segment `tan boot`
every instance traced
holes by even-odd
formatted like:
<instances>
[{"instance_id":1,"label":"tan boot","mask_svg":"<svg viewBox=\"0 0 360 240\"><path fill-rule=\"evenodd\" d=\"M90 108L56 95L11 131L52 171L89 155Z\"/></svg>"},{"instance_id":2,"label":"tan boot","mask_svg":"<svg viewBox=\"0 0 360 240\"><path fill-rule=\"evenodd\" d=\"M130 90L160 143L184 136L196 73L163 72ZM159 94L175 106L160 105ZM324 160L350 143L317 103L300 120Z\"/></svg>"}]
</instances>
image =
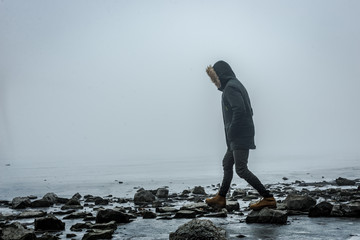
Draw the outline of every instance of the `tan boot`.
<instances>
[{"instance_id":1,"label":"tan boot","mask_svg":"<svg viewBox=\"0 0 360 240\"><path fill-rule=\"evenodd\" d=\"M259 210L266 207L271 208L276 208L277 204L276 205L276 201L274 197L266 197L268 198L264 198L257 202L258 203L252 204L250 205L250 209L255 210Z\"/></svg>"},{"instance_id":2,"label":"tan boot","mask_svg":"<svg viewBox=\"0 0 360 240\"><path fill-rule=\"evenodd\" d=\"M210 206L216 208L225 208L226 206L226 198L217 194L215 197L211 198L208 198L204 201Z\"/></svg>"}]
</instances>

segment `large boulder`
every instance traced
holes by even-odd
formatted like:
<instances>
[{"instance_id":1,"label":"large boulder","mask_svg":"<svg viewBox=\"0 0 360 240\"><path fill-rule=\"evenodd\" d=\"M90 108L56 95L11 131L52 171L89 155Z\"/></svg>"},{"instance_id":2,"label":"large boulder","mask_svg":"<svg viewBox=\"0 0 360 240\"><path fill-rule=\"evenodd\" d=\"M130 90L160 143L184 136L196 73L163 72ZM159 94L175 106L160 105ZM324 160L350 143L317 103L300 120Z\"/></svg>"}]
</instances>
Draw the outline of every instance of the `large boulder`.
<instances>
[{"instance_id":1,"label":"large boulder","mask_svg":"<svg viewBox=\"0 0 360 240\"><path fill-rule=\"evenodd\" d=\"M134 196L134 203L138 205L144 204L151 203L154 201L155 201L155 196L150 192L152 191L144 190L139 190Z\"/></svg>"},{"instance_id":2,"label":"large boulder","mask_svg":"<svg viewBox=\"0 0 360 240\"><path fill-rule=\"evenodd\" d=\"M104 209L106 210L102 210L98 211L96 218L96 223L107 223L113 221L114 221L118 223L129 223L130 221L130 216L127 214L120 211L118 211L110 209Z\"/></svg>"},{"instance_id":3,"label":"large boulder","mask_svg":"<svg viewBox=\"0 0 360 240\"><path fill-rule=\"evenodd\" d=\"M43 198L43 199L52 204L58 203L57 202L58 196L54 193L48 193L44 195Z\"/></svg>"},{"instance_id":4,"label":"large boulder","mask_svg":"<svg viewBox=\"0 0 360 240\"><path fill-rule=\"evenodd\" d=\"M288 195L284 202L285 202L288 210L303 211L307 212L312 206L316 205L316 200L311 197L307 195L303 195L291 194L289 195Z\"/></svg>"},{"instance_id":5,"label":"large boulder","mask_svg":"<svg viewBox=\"0 0 360 240\"><path fill-rule=\"evenodd\" d=\"M246 219L247 224L248 223L267 223L282 224L286 224L287 220L287 212L285 211L272 209L265 207L267 208L264 208L259 211L253 211L249 213Z\"/></svg>"},{"instance_id":6,"label":"large boulder","mask_svg":"<svg viewBox=\"0 0 360 240\"><path fill-rule=\"evenodd\" d=\"M225 234L226 236L226 234L224 230L216 226L209 220L203 220L195 219L191 221L182 225L174 232L170 233L169 239L172 240L210 240L208 239L215 240L226 240Z\"/></svg>"},{"instance_id":7,"label":"large boulder","mask_svg":"<svg viewBox=\"0 0 360 240\"><path fill-rule=\"evenodd\" d=\"M65 229L65 223L60 220L53 215L49 214L51 215L49 215L45 217L35 219L35 230L38 231L38 230L43 231L60 231Z\"/></svg>"},{"instance_id":8,"label":"large boulder","mask_svg":"<svg viewBox=\"0 0 360 240\"><path fill-rule=\"evenodd\" d=\"M329 217L332 211L333 207L333 206L331 203L327 202L322 202L314 206L309 209L309 217Z\"/></svg>"},{"instance_id":9,"label":"large boulder","mask_svg":"<svg viewBox=\"0 0 360 240\"><path fill-rule=\"evenodd\" d=\"M11 224L7 226L6 226L2 229L2 233L0 235L0 239L7 240L35 240L36 238L36 236L33 230L31 230L27 229L18 222L15 222Z\"/></svg>"},{"instance_id":10,"label":"large boulder","mask_svg":"<svg viewBox=\"0 0 360 240\"><path fill-rule=\"evenodd\" d=\"M343 212L343 216L348 217L360 217L360 202L352 202L347 204L341 205L341 211Z\"/></svg>"},{"instance_id":11,"label":"large boulder","mask_svg":"<svg viewBox=\"0 0 360 240\"><path fill-rule=\"evenodd\" d=\"M356 182L355 181L340 177L335 180L335 181L337 185L342 186L352 186L356 184Z\"/></svg>"},{"instance_id":12,"label":"large boulder","mask_svg":"<svg viewBox=\"0 0 360 240\"><path fill-rule=\"evenodd\" d=\"M31 206L31 202L29 198L25 197L15 197L12 201L12 208L15 209L23 209Z\"/></svg>"}]
</instances>

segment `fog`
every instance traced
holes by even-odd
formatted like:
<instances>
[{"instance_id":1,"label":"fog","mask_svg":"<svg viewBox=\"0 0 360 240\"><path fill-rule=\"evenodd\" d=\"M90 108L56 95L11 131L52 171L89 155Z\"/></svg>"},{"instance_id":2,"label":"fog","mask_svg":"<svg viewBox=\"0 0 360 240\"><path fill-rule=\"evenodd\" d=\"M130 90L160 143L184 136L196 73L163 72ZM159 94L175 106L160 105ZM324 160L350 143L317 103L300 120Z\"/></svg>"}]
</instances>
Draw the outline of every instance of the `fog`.
<instances>
[{"instance_id":1,"label":"fog","mask_svg":"<svg viewBox=\"0 0 360 240\"><path fill-rule=\"evenodd\" d=\"M226 149L221 111L221 95L205 73L205 67L221 59L228 62L249 93L254 111L257 150L252 152L254 158L265 162L271 159L289 159L322 157L334 161L360 158L360 93L360 2L323 0L311 1L79 1L17 1L1 0L0 5L0 164L8 164L44 162L55 163L101 163L142 161L147 162L162 160L172 162L190 159L215 162L220 161Z\"/></svg>"}]
</instances>

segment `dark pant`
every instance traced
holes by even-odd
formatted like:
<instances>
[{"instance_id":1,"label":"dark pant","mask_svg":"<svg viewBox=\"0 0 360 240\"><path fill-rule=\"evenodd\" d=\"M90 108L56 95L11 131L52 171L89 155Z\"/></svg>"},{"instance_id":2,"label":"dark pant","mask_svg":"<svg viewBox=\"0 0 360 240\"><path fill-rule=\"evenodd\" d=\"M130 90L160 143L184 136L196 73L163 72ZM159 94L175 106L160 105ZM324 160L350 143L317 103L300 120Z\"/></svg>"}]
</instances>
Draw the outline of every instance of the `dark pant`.
<instances>
[{"instance_id":1,"label":"dark pant","mask_svg":"<svg viewBox=\"0 0 360 240\"><path fill-rule=\"evenodd\" d=\"M242 178L248 182L252 187L258 191L261 196L266 197L270 197L272 196L268 190L266 190L264 186L256 176L249 170L247 166L248 162L249 151L248 149L242 150L227 151L223 159L223 166L224 174L222 184L220 190L218 194L225 197L230 187L231 182L233 177L233 167L235 163L235 168L236 172L240 178Z\"/></svg>"}]
</instances>

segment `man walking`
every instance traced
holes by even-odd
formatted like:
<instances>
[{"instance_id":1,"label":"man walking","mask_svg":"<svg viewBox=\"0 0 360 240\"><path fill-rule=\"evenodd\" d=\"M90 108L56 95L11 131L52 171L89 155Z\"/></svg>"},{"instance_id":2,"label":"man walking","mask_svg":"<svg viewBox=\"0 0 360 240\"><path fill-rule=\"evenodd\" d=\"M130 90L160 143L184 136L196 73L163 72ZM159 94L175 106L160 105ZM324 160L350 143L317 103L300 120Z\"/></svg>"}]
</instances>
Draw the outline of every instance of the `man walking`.
<instances>
[{"instance_id":1,"label":"man walking","mask_svg":"<svg viewBox=\"0 0 360 240\"><path fill-rule=\"evenodd\" d=\"M230 187L233 175L233 169L234 163L236 172L239 176L248 182L252 187L256 189L263 198L257 203L250 205L250 209L258 210L267 207L276 208L276 201L273 196L264 186L260 181L247 167L249 153L249 149L255 149L254 139L255 131L252 117L253 112L248 94L245 88L242 84L236 77L229 64L223 61L218 61L212 66L207 67L206 71L212 81L222 93L222 110L225 129L226 141L228 149L223 159L223 166L224 174L222 184L218 193L215 197L206 199L206 203L212 207L221 208L226 207L226 195Z\"/></svg>"}]
</instances>

